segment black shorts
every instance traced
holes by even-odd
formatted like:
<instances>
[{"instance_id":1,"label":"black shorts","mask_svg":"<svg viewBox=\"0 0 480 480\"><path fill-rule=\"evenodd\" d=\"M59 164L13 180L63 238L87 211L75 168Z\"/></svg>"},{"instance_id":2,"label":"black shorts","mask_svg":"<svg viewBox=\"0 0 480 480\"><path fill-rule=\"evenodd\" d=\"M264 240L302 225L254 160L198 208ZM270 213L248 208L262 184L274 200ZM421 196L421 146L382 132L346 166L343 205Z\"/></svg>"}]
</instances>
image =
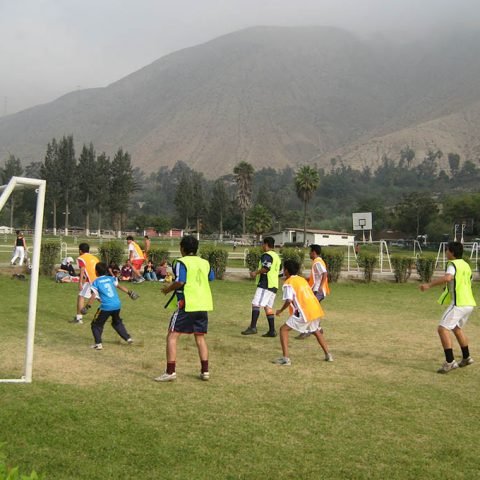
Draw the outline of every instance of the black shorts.
<instances>
[{"instance_id":1,"label":"black shorts","mask_svg":"<svg viewBox=\"0 0 480 480\"><path fill-rule=\"evenodd\" d=\"M170 321L169 330L176 332L190 334L206 334L208 329L208 312L204 311L194 312L187 312L182 309L178 309L172 316Z\"/></svg>"}]
</instances>

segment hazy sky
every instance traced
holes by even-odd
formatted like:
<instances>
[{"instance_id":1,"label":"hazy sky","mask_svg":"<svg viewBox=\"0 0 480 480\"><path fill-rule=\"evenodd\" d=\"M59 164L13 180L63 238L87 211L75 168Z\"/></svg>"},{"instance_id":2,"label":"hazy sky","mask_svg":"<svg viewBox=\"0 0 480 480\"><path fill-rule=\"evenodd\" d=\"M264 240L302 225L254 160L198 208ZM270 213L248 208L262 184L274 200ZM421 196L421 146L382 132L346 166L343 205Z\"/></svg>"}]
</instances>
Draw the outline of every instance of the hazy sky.
<instances>
[{"instance_id":1,"label":"hazy sky","mask_svg":"<svg viewBox=\"0 0 480 480\"><path fill-rule=\"evenodd\" d=\"M52 100L72 90L105 86L171 52L207 41L223 34L251 26L262 25L296 26L301 25L332 25L366 33L394 29L402 35L411 29L423 31L448 25L480 24L480 1L476 0L130 0L0 0L0 116Z\"/></svg>"}]
</instances>

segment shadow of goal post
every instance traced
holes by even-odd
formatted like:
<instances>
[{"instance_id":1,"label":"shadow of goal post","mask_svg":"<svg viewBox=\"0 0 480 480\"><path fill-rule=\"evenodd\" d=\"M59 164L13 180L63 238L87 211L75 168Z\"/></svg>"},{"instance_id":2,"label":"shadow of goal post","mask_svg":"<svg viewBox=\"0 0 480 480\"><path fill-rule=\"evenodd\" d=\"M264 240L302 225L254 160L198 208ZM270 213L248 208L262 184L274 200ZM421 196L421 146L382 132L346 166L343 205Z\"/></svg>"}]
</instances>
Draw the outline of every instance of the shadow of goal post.
<instances>
[{"instance_id":1,"label":"shadow of goal post","mask_svg":"<svg viewBox=\"0 0 480 480\"><path fill-rule=\"evenodd\" d=\"M43 224L46 184L45 180L13 176L7 184L0 187L0 211L2 210L12 193L16 190L29 188L33 188L37 194L35 221L33 244L32 264L28 310L28 320L26 350L23 373L22 377L18 379L0 379L0 383L32 383L33 355L36 317L40 258L40 254Z\"/></svg>"}]
</instances>

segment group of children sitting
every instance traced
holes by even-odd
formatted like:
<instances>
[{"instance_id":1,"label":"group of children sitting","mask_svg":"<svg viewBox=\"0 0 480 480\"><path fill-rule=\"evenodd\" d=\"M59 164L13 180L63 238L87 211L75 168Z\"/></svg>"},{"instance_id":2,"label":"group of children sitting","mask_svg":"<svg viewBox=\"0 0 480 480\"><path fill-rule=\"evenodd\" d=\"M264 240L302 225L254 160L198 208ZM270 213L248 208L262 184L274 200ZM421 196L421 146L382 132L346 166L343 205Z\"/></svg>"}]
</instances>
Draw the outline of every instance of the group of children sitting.
<instances>
[{"instance_id":1,"label":"group of children sitting","mask_svg":"<svg viewBox=\"0 0 480 480\"><path fill-rule=\"evenodd\" d=\"M148 261L143 270L143 277L148 281L158 281L163 282L167 280L169 275L167 262L165 259L156 267L151 260ZM132 281L133 277L133 269L130 260L127 260L125 264L120 268L113 260L108 266L110 275L116 277L121 281Z\"/></svg>"},{"instance_id":2,"label":"group of children sitting","mask_svg":"<svg viewBox=\"0 0 480 480\"><path fill-rule=\"evenodd\" d=\"M147 281L156 281L163 282L171 280L171 273L169 273L167 259L163 259L161 263L156 267L150 259L144 267L143 276ZM74 259L71 257L66 257L62 262L56 273L55 280L59 283L79 282L79 278L76 273L73 265ZM132 281L133 277L133 270L130 260L127 259L126 263L121 268L113 260L108 266L108 274L115 277L120 281Z\"/></svg>"}]
</instances>

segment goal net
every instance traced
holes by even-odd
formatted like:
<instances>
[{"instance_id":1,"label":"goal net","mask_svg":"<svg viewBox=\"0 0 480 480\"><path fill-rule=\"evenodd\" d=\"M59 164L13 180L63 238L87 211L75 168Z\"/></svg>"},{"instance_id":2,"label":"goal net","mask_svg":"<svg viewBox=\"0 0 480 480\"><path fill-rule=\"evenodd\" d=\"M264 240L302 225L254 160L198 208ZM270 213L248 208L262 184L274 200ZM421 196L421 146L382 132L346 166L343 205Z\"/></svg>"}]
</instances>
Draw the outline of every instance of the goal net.
<instances>
[{"instance_id":1,"label":"goal net","mask_svg":"<svg viewBox=\"0 0 480 480\"><path fill-rule=\"evenodd\" d=\"M23 374L20 378L0 379L0 383L31 383L32 379L33 355L36 317L40 258L40 252L42 235L46 185L46 180L19 177L12 177L8 183L0 187L0 212L12 194L16 190L30 188L34 189L37 195L36 204L35 221L33 245L33 252L31 262L31 276L28 305L27 336L25 358L23 369Z\"/></svg>"}]
</instances>

